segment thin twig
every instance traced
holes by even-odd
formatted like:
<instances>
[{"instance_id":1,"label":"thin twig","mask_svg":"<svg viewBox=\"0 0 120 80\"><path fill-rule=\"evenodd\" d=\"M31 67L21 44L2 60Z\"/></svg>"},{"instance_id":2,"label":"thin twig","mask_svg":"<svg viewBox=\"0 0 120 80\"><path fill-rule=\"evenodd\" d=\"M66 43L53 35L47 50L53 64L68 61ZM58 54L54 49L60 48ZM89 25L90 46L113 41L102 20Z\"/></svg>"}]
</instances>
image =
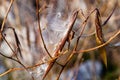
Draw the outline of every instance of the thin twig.
<instances>
[{"instance_id":1,"label":"thin twig","mask_svg":"<svg viewBox=\"0 0 120 80\"><path fill-rule=\"evenodd\" d=\"M10 4L8 8L5 16L3 20L1 28L1 33L3 31L4 27L8 14L9 13L11 8L14 1L15 0L11 0Z\"/></svg>"},{"instance_id":2,"label":"thin twig","mask_svg":"<svg viewBox=\"0 0 120 80\"><path fill-rule=\"evenodd\" d=\"M108 17L104 22L102 25L102 26L106 25L106 24L109 20L113 14L117 6L117 2L119 1L116 0L115 6L112 11L110 15Z\"/></svg>"},{"instance_id":3,"label":"thin twig","mask_svg":"<svg viewBox=\"0 0 120 80\"><path fill-rule=\"evenodd\" d=\"M83 26L79 36L77 37L77 41L75 47L75 49L76 51L79 43L80 38L82 35L84 31L85 27L87 23L88 17L82 24L81 26Z\"/></svg>"},{"instance_id":4,"label":"thin twig","mask_svg":"<svg viewBox=\"0 0 120 80\"><path fill-rule=\"evenodd\" d=\"M40 21L39 8L39 0L36 0L36 2L37 8L36 6L37 13L37 17L38 25L40 33L40 36L42 40L43 45L46 51L50 58L52 58L52 57L47 48L42 35L42 31L40 27Z\"/></svg>"},{"instance_id":5,"label":"thin twig","mask_svg":"<svg viewBox=\"0 0 120 80\"><path fill-rule=\"evenodd\" d=\"M103 44L96 47L84 50L74 51L74 54L83 53L95 50L104 46L108 44L115 38L120 34L120 30L116 33L114 34L116 35L114 35L107 41ZM40 63L30 67L27 67L27 69L33 68L41 65L46 63L50 63L62 55L59 55L53 59L50 60L42 63ZM9 70L1 74L0 73L0 77L1 77L9 73L10 72L15 71L11 69L9 69ZM19 70L24 70L24 68L14 68L12 69ZM0 54L1 54L1 53L0 52ZM66 53L65 52L65 54L66 54Z\"/></svg>"},{"instance_id":6,"label":"thin twig","mask_svg":"<svg viewBox=\"0 0 120 80\"><path fill-rule=\"evenodd\" d=\"M76 48L74 46L74 48L71 53L71 54L66 61L64 65L63 65L61 70L56 80L59 80L60 76L68 63L70 61L74 54L74 52Z\"/></svg>"},{"instance_id":7,"label":"thin twig","mask_svg":"<svg viewBox=\"0 0 120 80\"><path fill-rule=\"evenodd\" d=\"M115 38L119 35L120 35L120 30L116 33L114 33L116 34L112 36L109 40L102 44L96 47L91 48L89 49L76 51L73 53L83 53L95 50L102 47L107 45L108 44Z\"/></svg>"},{"instance_id":8,"label":"thin twig","mask_svg":"<svg viewBox=\"0 0 120 80\"><path fill-rule=\"evenodd\" d=\"M48 61L42 62L43 63L34 64L36 65L26 67L26 69L31 69L41 65L44 64L53 62L54 60L63 55L66 54L66 51L64 52L59 55L55 57L54 57ZM0 73L0 77L1 77L13 71L20 70L25 70L25 68L12 68L8 70L1 74ZM0 56L1 54L2 56L17 62L19 61L11 57L9 57L5 55L0 52Z\"/></svg>"},{"instance_id":9,"label":"thin twig","mask_svg":"<svg viewBox=\"0 0 120 80\"><path fill-rule=\"evenodd\" d=\"M22 68L12 68L10 69L5 72L1 74L0 73L0 77L1 77L13 71L20 70L22 70Z\"/></svg>"},{"instance_id":10,"label":"thin twig","mask_svg":"<svg viewBox=\"0 0 120 80\"><path fill-rule=\"evenodd\" d=\"M0 56L1 54L2 56L12 60L17 62L22 66L24 67L22 68L26 68L25 69L29 74L29 72L24 64L21 62L16 54L16 53L12 48L4 36L0 30L0 33L2 37L2 38L7 44L12 51L14 55L15 53L15 58L16 56L17 60L11 57L6 56L2 54L0 52ZM34 80L34 77L32 75L32 79Z\"/></svg>"}]
</instances>

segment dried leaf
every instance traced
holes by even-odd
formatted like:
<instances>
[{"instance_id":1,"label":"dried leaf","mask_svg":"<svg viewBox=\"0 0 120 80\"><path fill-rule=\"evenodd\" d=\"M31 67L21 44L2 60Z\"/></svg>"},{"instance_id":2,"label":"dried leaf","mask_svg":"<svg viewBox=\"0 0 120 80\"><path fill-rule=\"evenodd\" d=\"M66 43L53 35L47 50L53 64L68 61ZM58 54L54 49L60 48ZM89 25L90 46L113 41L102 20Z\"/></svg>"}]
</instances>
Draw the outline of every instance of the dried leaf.
<instances>
[{"instance_id":1,"label":"dried leaf","mask_svg":"<svg viewBox=\"0 0 120 80\"><path fill-rule=\"evenodd\" d=\"M99 11L100 10L96 9L97 13L96 11L95 23L96 29L96 34L95 34L97 45L100 45L104 43L103 35L102 30L101 21L99 20L101 20ZM105 47L102 47L98 49L101 57L103 61L103 62L107 68L107 60L106 51Z\"/></svg>"}]
</instances>

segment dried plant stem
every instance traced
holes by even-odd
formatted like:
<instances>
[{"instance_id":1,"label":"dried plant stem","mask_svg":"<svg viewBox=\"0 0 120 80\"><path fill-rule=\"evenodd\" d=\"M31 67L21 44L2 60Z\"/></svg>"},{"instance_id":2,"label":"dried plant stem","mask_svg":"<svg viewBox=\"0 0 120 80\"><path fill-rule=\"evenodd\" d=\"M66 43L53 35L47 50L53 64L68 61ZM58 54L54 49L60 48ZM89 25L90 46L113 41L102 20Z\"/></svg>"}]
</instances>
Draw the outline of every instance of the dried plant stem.
<instances>
[{"instance_id":1,"label":"dried plant stem","mask_svg":"<svg viewBox=\"0 0 120 80\"><path fill-rule=\"evenodd\" d=\"M12 60L17 62L19 61L11 57L4 55L0 50L0 55L2 55L4 57Z\"/></svg>"},{"instance_id":2,"label":"dried plant stem","mask_svg":"<svg viewBox=\"0 0 120 80\"><path fill-rule=\"evenodd\" d=\"M33 66L26 67L26 69L31 69L41 65L44 64L53 62L54 60L63 55L66 54L66 51L64 52L59 55L55 57L54 57L48 61L47 61L33 65ZM25 68L12 68L8 70L1 74L0 73L0 77L1 77L13 71L20 70L25 70ZM1 54L2 56L17 62L19 61L11 57L9 57L5 55L0 52L0 56Z\"/></svg>"},{"instance_id":3,"label":"dried plant stem","mask_svg":"<svg viewBox=\"0 0 120 80\"><path fill-rule=\"evenodd\" d=\"M74 55L76 52L76 54L78 53L82 53L92 51L102 47L108 44L115 38L120 34L120 30L116 33L114 34L116 35L114 35L107 41L103 44L96 47L84 50L76 51L74 51ZM50 63L62 55L67 54L65 53L60 55L59 55L48 61L37 64L33 66L27 67L26 68L28 69L36 67L46 63ZM18 70L26 70L23 68L14 68L10 69L7 71L1 74L0 73L0 77L1 77L9 73L10 72ZM1 52L0 55L2 54ZM8 58L7 56L6 58ZM5 57L5 56L4 55L4 57ZM10 58L11 58L11 57L10 56ZM14 59L14 61L15 61L15 60Z\"/></svg>"},{"instance_id":4,"label":"dried plant stem","mask_svg":"<svg viewBox=\"0 0 120 80\"><path fill-rule=\"evenodd\" d=\"M20 26L21 28L21 23L19 13L20 13L18 7L16 0L14 2L14 6L13 4L14 7L15 19L17 25L19 29L21 29Z\"/></svg>"},{"instance_id":5,"label":"dried plant stem","mask_svg":"<svg viewBox=\"0 0 120 80\"><path fill-rule=\"evenodd\" d=\"M5 16L3 20L1 28L1 33L3 31L6 20L9 12L11 8L14 1L15 0L11 0L10 4L8 8Z\"/></svg>"},{"instance_id":6,"label":"dried plant stem","mask_svg":"<svg viewBox=\"0 0 120 80\"><path fill-rule=\"evenodd\" d=\"M73 53L82 53L92 51L100 48L107 45L108 44L115 38L119 35L120 35L120 30L116 33L114 33L116 34L112 36L109 40L102 44L96 47L91 48L89 49L76 51Z\"/></svg>"},{"instance_id":7,"label":"dried plant stem","mask_svg":"<svg viewBox=\"0 0 120 80\"><path fill-rule=\"evenodd\" d=\"M106 25L106 24L109 20L114 12L117 6L117 2L119 1L116 0L115 6L112 11L110 15L108 17L104 22L102 25L102 26Z\"/></svg>"},{"instance_id":8,"label":"dried plant stem","mask_svg":"<svg viewBox=\"0 0 120 80\"><path fill-rule=\"evenodd\" d=\"M43 45L46 51L50 58L52 58L52 57L47 48L42 35L42 31L40 27L40 21L39 8L39 0L36 0L36 2L37 8L36 6L37 14L37 20L38 18L37 22L38 20L38 25L40 33L40 36L42 40Z\"/></svg>"},{"instance_id":9,"label":"dried plant stem","mask_svg":"<svg viewBox=\"0 0 120 80\"><path fill-rule=\"evenodd\" d=\"M73 56L74 55L74 51L76 51L76 48L77 50L79 40L85 28L85 26L87 22L88 21L85 21L85 25L83 22L84 25L80 33L80 35L77 39L77 41L74 48L71 53L71 54L68 58L65 64L65 65L62 66L62 69L59 74L56 80L59 80L60 76L62 73L64 69ZM87 20L87 19L86 18L86 20Z\"/></svg>"},{"instance_id":10,"label":"dried plant stem","mask_svg":"<svg viewBox=\"0 0 120 80\"><path fill-rule=\"evenodd\" d=\"M1 77L11 72L18 70L25 70L25 68L12 68L10 69L5 72L1 74L0 73L0 77ZM38 64L35 65L30 67L25 67L28 69L30 69L41 65L46 63L50 63L55 60L55 59L59 57L60 56L56 57L53 59L49 60L49 61ZM57 80L58 80L62 72L70 59L72 58L73 54L71 54L69 58L67 60L64 66L63 66L61 71L58 77L57 76ZM8 57L7 56L7 58L8 58ZM10 58L11 58L11 57L10 56Z\"/></svg>"},{"instance_id":11,"label":"dried plant stem","mask_svg":"<svg viewBox=\"0 0 120 80\"><path fill-rule=\"evenodd\" d=\"M68 58L65 64L63 65L61 70L56 80L59 80L60 76L68 63L73 56L74 55L73 51L74 53L75 47L71 54Z\"/></svg>"},{"instance_id":12,"label":"dried plant stem","mask_svg":"<svg viewBox=\"0 0 120 80\"><path fill-rule=\"evenodd\" d=\"M17 58L17 60L11 57L9 57L0 52L0 55L2 55L4 57L12 60L15 61L20 64L20 65L23 66L24 69L26 70L28 73L29 71L27 69L26 66L24 66L24 64L21 63L21 61ZM4 72L4 73L0 74L0 77L4 76L6 74L12 71L10 70ZM18 69L22 69L22 68L18 68ZM32 76L33 79L33 76ZM14 69L14 68L13 69ZM17 69L17 68L16 68Z\"/></svg>"},{"instance_id":13,"label":"dried plant stem","mask_svg":"<svg viewBox=\"0 0 120 80\"><path fill-rule=\"evenodd\" d=\"M7 44L13 53L15 55L16 55L15 51L14 51L8 42L4 36L1 32L0 30L0 33L2 37L2 38Z\"/></svg>"},{"instance_id":14,"label":"dried plant stem","mask_svg":"<svg viewBox=\"0 0 120 80\"><path fill-rule=\"evenodd\" d=\"M106 24L109 20L114 12L117 6L117 2L114 8L111 13L101 26L103 27L105 24L106 26ZM90 16L93 12L97 10L97 8L93 9L95 10L92 10L85 20L83 22L81 26L84 25L85 26ZM90 34L88 35L80 35L83 37L88 37L93 35L97 32L95 31ZM84 29L83 27L82 29ZM80 27L79 26L79 28L80 28ZM79 29L78 28L78 30L79 30ZM79 38L79 37L78 36L78 38Z\"/></svg>"},{"instance_id":15,"label":"dried plant stem","mask_svg":"<svg viewBox=\"0 0 120 80\"><path fill-rule=\"evenodd\" d=\"M78 14L78 10L74 12L72 16L71 21L68 25L68 28L64 37L59 44L54 53L54 56L58 56L59 54L58 55L59 51L61 51L65 44L72 29L74 23L76 19ZM54 61L50 63L42 79L43 80L44 80L44 79L53 66L57 59L54 60Z\"/></svg>"},{"instance_id":16,"label":"dried plant stem","mask_svg":"<svg viewBox=\"0 0 120 80\"><path fill-rule=\"evenodd\" d=\"M1 54L2 56L12 60L17 62L18 63L29 73L29 72L24 64L21 62L16 54L16 53L12 48L4 36L1 32L0 30L0 33L2 37L2 38L7 44L12 51L15 56L17 59L15 59L11 57L9 57L5 55L0 52L0 56ZM33 76L31 74L32 80L34 80ZM14 29L13 27L12 29Z\"/></svg>"},{"instance_id":17,"label":"dried plant stem","mask_svg":"<svg viewBox=\"0 0 120 80\"><path fill-rule=\"evenodd\" d=\"M0 54L5 57L15 61L22 65L27 71L26 67L21 63L21 62L17 56L15 51L14 51L10 45L7 41L2 33L4 29L4 27L8 14L9 13L14 1L15 0L11 0L10 4L8 8L5 16L3 20L0 32L0 36L1 35L3 40L5 41L12 51L16 56L17 60L12 58L13 57L8 57L4 55L1 53Z\"/></svg>"},{"instance_id":18,"label":"dried plant stem","mask_svg":"<svg viewBox=\"0 0 120 80\"><path fill-rule=\"evenodd\" d=\"M8 42L4 36L1 32L0 30L0 33L2 37L2 38L7 44L17 59L17 60L14 60L17 61L18 59L19 62L19 60L18 56L17 56L15 51L13 50L11 46ZM11 56L11 58L12 58L12 57Z\"/></svg>"},{"instance_id":19,"label":"dried plant stem","mask_svg":"<svg viewBox=\"0 0 120 80\"><path fill-rule=\"evenodd\" d=\"M20 70L22 70L22 68L12 68L10 69L5 72L1 74L0 73L0 77L1 77L13 71Z\"/></svg>"},{"instance_id":20,"label":"dried plant stem","mask_svg":"<svg viewBox=\"0 0 120 80\"><path fill-rule=\"evenodd\" d=\"M87 23L88 17L82 24L81 26L83 26L81 31L79 37L77 37L77 41L75 47L75 49L76 51L79 43L80 38L82 35L84 30Z\"/></svg>"},{"instance_id":21,"label":"dried plant stem","mask_svg":"<svg viewBox=\"0 0 120 80\"><path fill-rule=\"evenodd\" d=\"M10 44L8 42L4 36L1 31L0 31L2 38L7 44L17 59L19 60L19 59L16 53L12 48ZM14 33L17 46L19 48L21 48L19 46L20 42L19 41L16 33L14 28L10 27L7 27L11 29L12 29ZM19 49L20 54L21 58L22 57L21 50ZM17 40L16 38L17 36Z\"/></svg>"},{"instance_id":22,"label":"dried plant stem","mask_svg":"<svg viewBox=\"0 0 120 80\"><path fill-rule=\"evenodd\" d=\"M62 69L59 74L56 80L59 80L60 76L62 73L64 69L72 57L73 57L74 53L73 52L77 50L78 45L80 38L82 35L84 31L85 27L87 23L88 17L82 24L81 26L83 26L79 36L77 39L77 41L73 50L71 54L68 58L64 66L62 66Z\"/></svg>"},{"instance_id":23,"label":"dried plant stem","mask_svg":"<svg viewBox=\"0 0 120 80\"><path fill-rule=\"evenodd\" d=\"M0 54L1 55L6 58L10 59L17 62L23 66L23 68L12 68L8 70L1 74L0 73L0 77L5 75L13 71L20 70L27 70L29 73L28 69L36 68L36 67L46 63L49 63L49 65L46 71L44 77L43 75L43 79L45 78L48 73L51 69L55 62L57 63L56 60L61 56L65 54L66 54L66 52L61 54L58 53L61 51L62 51L62 49L64 46L66 42L68 37L69 37L71 31L74 23L76 19L77 13L79 12L74 13L73 17L69 25L67 26L69 27L66 32L65 36L63 38L60 42L60 43L57 48L53 54L54 54L54 57L52 57L48 50L43 38L42 33L42 31L40 27L40 18L39 11L40 13L39 6L39 0L36 0L36 5L37 5L36 9L37 11L38 25L40 33L40 38L41 36L43 46L50 58L50 60L48 61L33 65L34 66L25 67L19 59L17 55L16 56L16 51L13 50L11 46L6 39L2 32L3 32L5 23L7 19L8 13L9 13L11 8L14 1L15 0L11 0L10 4L8 8L4 18L2 24L0 32L0 35L2 35L2 39L6 42L10 49L12 50L13 54L15 54L16 58L15 59L12 57L11 57L4 55L1 51ZM79 36L78 37L77 41L72 52L71 51L71 55L68 58L64 65L62 65L61 64L62 68L57 78L57 80L61 77L60 76L62 73L64 69L69 62L71 58L72 58L74 54L76 54L92 51L98 49L107 45L108 44L115 38L119 35L120 35L120 30L107 41L104 43L99 45L99 46L88 49L82 50L78 50L77 52L77 48L79 41L80 37L83 36L83 34L82 36L84 30L87 23L87 21L91 14L96 10L98 9L94 9L86 18L84 15L83 13L83 15L85 19L85 20L82 25L83 26ZM108 21L112 15L115 10L116 6L115 7L112 12L101 26L104 26ZM34 79L32 75L31 75L33 79ZM58 64L60 65L59 63Z\"/></svg>"}]
</instances>

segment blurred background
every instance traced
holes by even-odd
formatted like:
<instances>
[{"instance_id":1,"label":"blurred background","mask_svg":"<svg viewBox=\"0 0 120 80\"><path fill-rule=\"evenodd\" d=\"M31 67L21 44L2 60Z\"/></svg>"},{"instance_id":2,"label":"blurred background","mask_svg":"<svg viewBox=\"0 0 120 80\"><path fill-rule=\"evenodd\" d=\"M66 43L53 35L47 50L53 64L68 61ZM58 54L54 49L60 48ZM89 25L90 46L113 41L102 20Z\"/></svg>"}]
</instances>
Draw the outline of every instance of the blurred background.
<instances>
[{"instance_id":1,"label":"blurred background","mask_svg":"<svg viewBox=\"0 0 120 80\"><path fill-rule=\"evenodd\" d=\"M61 57L57 59L57 62L63 65L65 64L66 58L67 57L68 58L75 45L77 37L80 35L80 30L81 32L83 26L79 27L86 18L90 13L92 11L96 8L100 11L101 17L101 22L104 23L104 22L112 12L116 4L117 6L113 14L106 25L102 27L104 38L106 42L109 38L111 38L119 29L120 31L120 0L40 0L39 1L40 10L39 8L40 21L40 25L42 32L41 32L45 43L47 48L50 53L50 55L54 56L54 52L62 39L63 39L67 29L68 29L67 25L69 25L71 17L75 10L81 10L78 14L77 18L73 26L72 33L73 31L74 35L70 42L69 52ZM10 50L10 45L15 52L17 51L16 40L14 33L9 27L10 27L14 28L18 38L20 42L20 50L22 54L21 58L19 54L17 55L20 60L26 67L35 65L36 64L50 60L49 56L46 51L42 42L42 40L40 36L40 33L37 21L36 10L36 0L14 0L9 12L5 23L3 32L2 32L5 36L5 38L9 44L9 46L4 39L3 40L1 34L0 37L0 53L5 55L9 57L12 57L16 59L15 55L11 49ZM63 72L62 72L59 80L120 80L120 35L119 35L106 46L105 47L107 51L107 69L101 59L100 55L98 50L96 50L84 53L75 54L68 63L65 68ZM34 80L41 80L43 76L44 75L48 65L49 64L45 63L34 68L26 70L17 70L9 73L1 77L0 76L0 80L32 80L31 76L32 77L34 77ZM95 34L95 15L93 12L89 18L84 31L79 41L78 46L78 50L83 50L91 48L96 46L96 42L94 32ZM12 68L22 68L23 66L17 62L0 55L0 74ZM1 28L4 18L12 0L0 0L0 28ZM45 80L55 80L59 73L62 67L59 64L55 63L53 67L47 76L46 76ZM67 50L69 45L67 41L64 46L63 50Z\"/></svg>"}]
</instances>

